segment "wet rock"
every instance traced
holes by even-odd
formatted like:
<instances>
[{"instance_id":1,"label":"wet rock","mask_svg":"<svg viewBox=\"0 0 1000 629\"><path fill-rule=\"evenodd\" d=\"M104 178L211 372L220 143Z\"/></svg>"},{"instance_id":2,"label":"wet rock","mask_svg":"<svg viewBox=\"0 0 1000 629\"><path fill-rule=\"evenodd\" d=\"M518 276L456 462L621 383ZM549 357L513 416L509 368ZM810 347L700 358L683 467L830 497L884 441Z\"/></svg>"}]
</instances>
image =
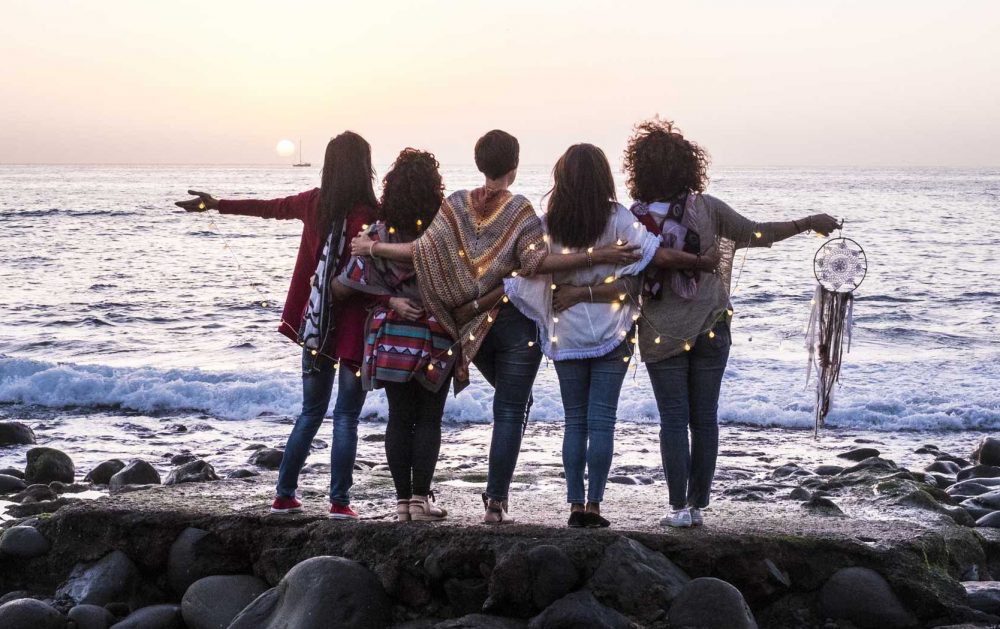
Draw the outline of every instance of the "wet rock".
<instances>
[{"instance_id":1,"label":"wet rock","mask_svg":"<svg viewBox=\"0 0 1000 629\"><path fill-rule=\"evenodd\" d=\"M893 461L877 457L873 457L864 460L853 466L845 468L838 476L846 476L860 472L890 473L898 471L898 467Z\"/></svg>"},{"instance_id":2,"label":"wet rock","mask_svg":"<svg viewBox=\"0 0 1000 629\"><path fill-rule=\"evenodd\" d=\"M995 478L1000 477L1000 466L988 465L974 465L961 470L956 474L959 481L970 479Z\"/></svg>"},{"instance_id":3,"label":"wet rock","mask_svg":"<svg viewBox=\"0 0 1000 629\"><path fill-rule=\"evenodd\" d=\"M978 463L983 465L1000 466L1000 439L993 437L985 436L980 442L972 455L972 459Z\"/></svg>"},{"instance_id":4,"label":"wet rock","mask_svg":"<svg viewBox=\"0 0 1000 629\"><path fill-rule=\"evenodd\" d=\"M640 484L636 479L630 476L626 475L613 475L608 477L608 483L616 484L631 485L636 485Z\"/></svg>"},{"instance_id":5,"label":"wet rock","mask_svg":"<svg viewBox=\"0 0 1000 629\"><path fill-rule=\"evenodd\" d=\"M37 447L31 449L26 453L27 463L25 470L25 480L29 483L39 483L46 484L56 480L68 483L73 483L75 476L75 469L72 459L60 450L46 447Z\"/></svg>"},{"instance_id":6,"label":"wet rock","mask_svg":"<svg viewBox=\"0 0 1000 629\"><path fill-rule=\"evenodd\" d=\"M957 475L961 468L958 464L950 461L935 461L935 462L925 467L925 472L935 472L948 475Z\"/></svg>"},{"instance_id":7,"label":"wet rock","mask_svg":"<svg viewBox=\"0 0 1000 629\"><path fill-rule=\"evenodd\" d=\"M175 455L170 458L171 465L176 466L181 466L199 459L193 454L187 453L182 454Z\"/></svg>"},{"instance_id":8,"label":"wet rock","mask_svg":"<svg viewBox=\"0 0 1000 629\"><path fill-rule=\"evenodd\" d=\"M821 614L826 617L841 620L849 620L861 629L887 629L911 627L917 624L916 618L904 607L887 582L880 574L871 569L859 567L851 567L838 570L822 587L819 596L819 606Z\"/></svg>"},{"instance_id":9,"label":"wet rock","mask_svg":"<svg viewBox=\"0 0 1000 629\"><path fill-rule=\"evenodd\" d=\"M960 506L948 507L950 506L942 506L941 511L953 519L955 523L961 526L974 527L976 520L966 509Z\"/></svg>"},{"instance_id":10,"label":"wet rock","mask_svg":"<svg viewBox=\"0 0 1000 629\"><path fill-rule=\"evenodd\" d=\"M815 474L822 476L833 476L838 474L843 471L844 467L836 465L819 465L815 470Z\"/></svg>"},{"instance_id":11,"label":"wet rock","mask_svg":"<svg viewBox=\"0 0 1000 629\"><path fill-rule=\"evenodd\" d=\"M683 588L671 606L668 617L670 627L681 629L699 629L705 627L714 627L730 629L757 629L757 624L751 611L739 590L727 582L718 579L706 577L694 579Z\"/></svg>"},{"instance_id":12,"label":"wet rock","mask_svg":"<svg viewBox=\"0 0 1000 629\"><path fill-rule=\"evenodd\" d=\"M111 629L185 629L179 605L163 604L139 608L120 622L112 625Z\"/></svg>"},{"instance_id":13,"label":"wet rock","mask_svg":"<svg viewBox=\"0 0 1000 629\"><path fill-rule=\"evenodd\" d=\"M963 582L962 584L966 591L967 597L966 602L968 606L979 611L996 615L1000 614L1000 582L996 581L976 581L972 582Z\"/></svg>"},{"instance_id":14,"label":"wet rock","mask_svg":"<svg viewBox=\"0 0 1000 629\"><path fill-rule=\"evenodd\" d=\"M123 469L112 476L109 480L108 486L111 491L118 491L126 486L133 485L157 485L162 483L159 474L153 466L145 460L139 459L132 459Z\"/></svg>"},{"instance_id":15,"label":"wet rock","mask_svg":"<svg viewBox=\"0 0 1000 629\"><path fill-rule=\"evenodd\" d=\"M489 596L482 610L487 612L519 617L528 617L537 613L572 590L579 578L576 568L564 551L554 545L542 545L527 547L523 544L517 544L499 559L491 575L489 583Z\"/></svg>"},{"instance_id":16,"label":"wet rock","mask_svg":"<svg viewBox=\"0 0 1000 629\"><path fill-rule=\"evenodd\" d=\"M67 613L67 618L77 624L75 629L107 629L115 623L115 616L105 608L100 606L83 604L75 606Z\"/></svg>"},{"instance_id":17,"label":"wet rock","mask_svg":"<svg viewBox=\"0 0 1000 629\"><path fill-rule=\"evenodd\" d=\"M185 593L190 586L203 578L215 575L228 575L249 572L249 558L228 550L216 536L202 529L190 527L181 532L170 547L167 562L167 580L171 588L179 595Z\"/></svg>"},{"instance_id":18,"label":"wet rock","mask_svg":"<svg viewBox=\"0 0 1000 629\"><path fill-rule=\"evenodd\" d=\"M28 598L23 598L0 605L0 627L7 629L65 629L66 623L64 616L51 606L41 601Z\"/></svg>"},{"instance_id":19,"label":"wet rock","mask_svg":"<svg viewBox=\"0 0 1000 629\"><path fill-rule=\"evenodd\" d=\"M4 531L0 539L0 556L4 555L25 559L37 557L45 554L49 551L50 545L48 541L36 528L29 526L13 526Z\"/></svg>"},{"instance_id":20,"label":"wet rock","mask_svg":"<svg viewBox=\"0 0 1000 629\"><path fill-rule=\"evenodd\" d=\"M0 474L11 476L24 480L25 476L23 470L11 467L10 467L0 469Z\"/></svg>"},{"instance_id":21,"label":"wet rock","mask_svg":"<svg viewBox=\"0 0 1000 629\"><path fill-rule=\"evenodd\" d=\"M0 447L15 445L28 445L36 443L35 435L32 429L28 426L20 422L12 421L0 421Z\"/></svg>"},{"instance_id":22,"label":"wet rock","mask_svg":"<svg viewBox=\"0 0 1000 629\"><path fill-rule=\"evenodd\" d=\"M170 472L164 483L166 485L172 485L184 483L216 481L220 480L212 465L202 460L196 460L184 464Z\"/></svg>"},{"instance_id":23,"label":"wet rock","mask_svg":"<svg viewBox=\"0 0 1000 629\"><path fill-rule=\"evenodd\" d=\"M0 597L0 605L6 604L8 602L24 598L32 598L30 592L23 590L17 590L15 591L9 592L1 596Z\"/></svg>"},{"instance_id":24,"label":"wet rock","mask_svg":"<svg viewBox=\"0 0 1000 629\"><path fill-rule=\"evenodd\" d=\"M620 613L600 604L590 591L582 590L568 595L555 602L529 621L528 629L631 629L638 626Z\"/></svg>"},{"instance_id":25,"label":"wet rock","mask_svg":"<svg viewBox=\"0 0 1000 629\"><path fill-rule=\"evenodd\" d=\"M842 458L850 461L859 462L872 457L879 457L881 453L878 449L872 448L857 448L841 453L837 455L838 458Z\"/></svg>"},{"instance_id":26,"label":"wet rock","mask_svg":"<svg viewBox=\"0 0 1000 629\"><path fill-rule=\"evenodd\" d=\"M771 477L774 479L781 479L805 476L812 476L813 473L800 467L800 466L794 463L787 463L777 468L772 472Z\"/></svg>"},{"instance_id":27,"label":"wet rock","mask_svg":"<svg viewBox=\"0 0 1000 629\"><path fill-rule=\"evenodd\" d=\"M361 438L362 441L372 443L381 442L385 441L385 432L377 432L366 435Z\"/></svg>"},{"instance_id":28,"label":"wet rock","mask_svg":"<svg viewBox=\"0 0 1000 629\"><path fill-rule=\"evenodd\" d=\"M789 495L789 499L800 501L809 501L812 497L812 493L808 490L802 487L799 487L792 490Z\"/></svg>"},{"instance_id":29,"label":"wet rock","mask_svg":"<svg viewBox=\"0 0 1000 629\"><path fill-rule=\"evenodd\" d=\"M25 482L21 479L16 477L4 474L0 474L0 494L5 494L23 491L27 486Z\"/></svg>"},{"instance_id":30,"label":"wet rock","mask_svg":"<svg viewBox=\"0 0 1000 629\"><path fill-rule=\"evenodd\" d=\"M56 599L67 599L76 604L106 605L115 602L123 602L129 600L139 581L139 572L134 563L121 551L115 550L95 562L76 565L71 572L68 579L56 592Z\"/></svg>"},{"instance_id":31,"label":"wet rock","mask_svg":"<svg viewBox=\"0 0 1000 629\"><path fill-rule=\"evenodd\" d=\"M283 449L271 448L263 448L258 450L251 455L248 461L250 464L259 466L269 470L277 470L280 466L283 456Z\"/></svg>"},{"instance_id":32,"label":"wet rock","mask_svg":"<svg viewBox=\"0 0 1000 629\"><path fill-rule=\"evenodd\" d=\"M935 460L940 461L949 461L953 462L957 464L962 468L970 467L974 464L968 460L964 458L945 453L942 453L937 456Z\"/></svg>"},{"instance_id":33,"label":"wet rock","mask_svg":"<svg viewBox=\"0 0 1000 629\"><path fill-rule=\"evenodd\" d=\"M937 455L941 452L938 446L931 444L926 444L914 450L914 453L919 454L926 454Z\"/></svg>"},{"instance_id":34,"label":"wet rock","mask_svg":"<svg viewBox=\"0 0 1000 629\"><path fill-rule=\"evenodd\" d=\"M121 459L110 459L99 464L90 471L83 479L87 482L99 485L108 485L112 477L125 468L126 464Z\"/></svg>"},{"instance_id":35,"label":"wet rock","mask_svg":"<svg viewBox=\"0 0 1000 629\"><path fill-rule=\"evenodd\" d=\"M845 515L838 505L828 498L814 495L810 500L803 502L801 506L816 514L828 516L843 516Z\"/></svg>"},{"instance_id":36,"label":"wet rock","mask_svg":"<svg viewBox=\"0 0 1000 629\"><path fill-rule=\"evenodd\" d=\"M230 479L240 479L254 477L261 475L259 472L246 468L238 468L228 473L226 477Z\"/></svg>"},{"instance_id":37,"label":"wet rock","mask_svg":"<svg viewBox=\"0 0 1000 629\"><path fill-rule=\"evenodd\" d=\"M994 511L976 519L975 526L979 527L1000 528L1000 511Z\"/></svg>"},{"instance_id":38,"label":"wet rock","mask_svg":"<svg viewBox=\"0 0 1000 629\"><path fill-rule=\"evenodd\" d=\"M968 501L979 506L993 510L1000 510L1000 489L992 489L989 491L978 495L970 499Z\"/></svg>"},{"instance_id":39,"label":"wet rock","mask_svg":"<svg viewBox=\"0 0 1000 629\"><path fill-rule=\"evenodd\" d=\"M269 589L268 584L256 577L249 575L218 575L204 578L197 581L189 587L182 598L181 607L183 618L189 629L226 629L236 616L259 596Z\"/></svg>"},{"instance_id":40,"label":"wet rock","mask_svg":"<svg viewBox=\"0 0 1000 629\"><path fill-rule=\"evenodd\" d=\"M301 629L323 629L332 626L348 629L383 629L391 619L391 602L377 577L359 563L338 557L320 556L299 563L288 572L275 587L261 595L237 616L228 629L282 629L286 627Z\"/></svg>"},{"instance_id":41,"label":"wet rock","mask_svg":"<svg viewBox=\"0 0 1000 629\"><path fill-rule=\"evenodd\" d=\"M661 617L681 590L690 580L687 574L663 555L651 550L635 540L624 537L607 547L601 562L588 583L588 587L601 602L638 619L647 621Z\"/></svg>"},{"instance_id":42,"label":"wet rock","mask_svg":"<svg viewBox=\"0 0 1000 629\"><path fill-rule=\"evenodd\" d=\"M443 621L434 625L434 629L523 629L527 626L525 622L519 620L483 614L471 614L460 618Z\"/></svg>"},{"instance_id":43,"label":"wet rock","mask_svg":"<svg viewBox=\"0 0 1000 629\"><path fill-rule=\"evenodd\" d=\"M12 501L26 503L35 503L45 501L53 500L57 497L54 491L46 484L34 484L27 486L24 490L13 496Z\"/></svg>"},{"instance_id":44,"label":"wet rock","mask_svg":"<svg viewBox=\"0 0 1000 629\"><path fill-rule=\"evenodd\" d=\"M450 579L444 582L443 588L449 604L454 615L465 615L481 611L488 597L488 582L482 578L467 578L465 579Z\"/></svg>"},{"instance_id":45,"label":"wet rock","mask_svg":"<svg viewBox=\"0 0 1000 629\"><path fill-rule=\"evenodd\" d=\"M1000 479L973 479L958 482L947 488L946 493L956 498L966 498L980 495L986 493L995 489L1000 488Z\"/></svg>"},{"instance_id":46,"label":"wet rock","mask_svg":"<svg viewBox=\"0 0 1000 629\"><path fill-rule=\"evenodd\" d=\"M968 512L975 521L993 512L995 510L980 506L975 503L971 499L962 502L961 507Z\"/></svg>"}]
</instances>

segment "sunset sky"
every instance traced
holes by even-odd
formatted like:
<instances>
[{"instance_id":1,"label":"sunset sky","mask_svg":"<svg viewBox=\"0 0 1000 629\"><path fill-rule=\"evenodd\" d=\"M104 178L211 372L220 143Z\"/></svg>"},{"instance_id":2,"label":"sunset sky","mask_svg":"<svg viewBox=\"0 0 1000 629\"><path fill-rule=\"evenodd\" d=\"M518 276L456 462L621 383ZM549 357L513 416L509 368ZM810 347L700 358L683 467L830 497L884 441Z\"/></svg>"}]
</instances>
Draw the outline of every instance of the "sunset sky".
<instances>
[{"instance_id":1,"label":"sunset sky","mask_svg":"<svg viewBox=\"0 0 1000 629\"><path fill-rule=\"evenodd\" d=\"M471 143L484 131L499 126L521 137L524 163L549 164L571 142L593 141L616 159L634 122L658 113L676 121L688 135L706 145L718 165L1000 165L1000 2L645 2L533 1L365 2L0 0L0 163L271 163L281 161L274 148L280 139L305 140L305 158L319 163L326 139L348 127L371 140L379 163L385 163L405 144L433 150L445 164L471 162Z\"/></svg>"}]
</instances>

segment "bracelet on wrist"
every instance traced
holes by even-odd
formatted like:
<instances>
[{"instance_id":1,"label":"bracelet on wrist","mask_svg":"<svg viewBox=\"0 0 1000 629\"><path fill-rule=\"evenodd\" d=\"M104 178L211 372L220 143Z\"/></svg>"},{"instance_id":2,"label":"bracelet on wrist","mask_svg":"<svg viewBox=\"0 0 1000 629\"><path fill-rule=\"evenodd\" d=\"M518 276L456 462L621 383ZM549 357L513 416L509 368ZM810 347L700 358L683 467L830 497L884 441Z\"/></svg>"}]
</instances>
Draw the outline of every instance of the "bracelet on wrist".
<instances>
[{"instance_id":1,"label":"bracelet on wrist","mask_svg":"<svg viewBox=\"0 0 1000 629\"><path fill-rule=\"evenodd\" d=\"M592 253L589 249L586 253L588 267L592 267L593 265L593 260Z\"/></svg>"},{"instance_id":2,"label":"bracelet on wrist","mask_svg":"<svg viewBox=\"0 0 1000 629\"><path fill-rule=\"evenodd\" d=\"M594 303L594 297L593 293L592 288L591 286L587 286L591 303Z\"/></svg>"}]
</instances>

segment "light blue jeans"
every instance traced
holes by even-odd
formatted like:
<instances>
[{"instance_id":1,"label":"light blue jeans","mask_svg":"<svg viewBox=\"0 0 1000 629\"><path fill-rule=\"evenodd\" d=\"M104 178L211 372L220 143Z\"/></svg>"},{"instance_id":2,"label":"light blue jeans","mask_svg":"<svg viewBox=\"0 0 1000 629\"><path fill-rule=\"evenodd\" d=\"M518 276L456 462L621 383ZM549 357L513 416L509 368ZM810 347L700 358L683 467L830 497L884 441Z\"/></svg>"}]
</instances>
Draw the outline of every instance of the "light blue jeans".
<instances>
[{"instance_id":1,"label":"light blue jeans","mask_svg":"<svg viewBox=\"0 0 1000 629\"><path fill-rule=\"evenodd\" d=\"M570 504L584 504L584 480L585 468L589 473L586 501L596 503L602 502L613 458L614 446L614 434L619 396L630 363L623 360L630 353L624 341L614 350L602 357L587 359L555 361L554 365L558 376L565 416L565 428L562 453L567 489L567 499Z\"/></svg>"},{"instance_id":2,"label":"light blue jeans","mask_svg":"<svg viewBox=\"0 0 1000 629\"><path fill-rule=\"evenodd\" d=\"M312 441L322 424L329 405L336 373L336 363L322 356L314 357L304 350L302 360L303 401L302 410L288 438L279 470L276 492L279 497L295 497L299 474L309 453ZM356 377L351 369L342 369L339 377L337 398L333 413L333 437L331 445L331 469L330 502L347 507L350 503L350 490L353 484L353 475L357 446L357 430L359 419L366 396L360 378Z\"/></svg>"}]
</instances>

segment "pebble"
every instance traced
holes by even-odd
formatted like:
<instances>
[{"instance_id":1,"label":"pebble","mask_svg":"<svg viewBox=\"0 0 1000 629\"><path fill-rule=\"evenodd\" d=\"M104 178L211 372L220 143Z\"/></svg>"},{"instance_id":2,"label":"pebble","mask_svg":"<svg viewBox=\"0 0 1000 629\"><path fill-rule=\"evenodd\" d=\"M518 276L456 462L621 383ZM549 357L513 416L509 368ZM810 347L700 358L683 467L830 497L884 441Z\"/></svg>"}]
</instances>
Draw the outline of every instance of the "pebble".
<instances>
[{"instance_id":1,"label":"pebble","mask_svg":"<svg viewBox=\"0 0 1000 629\"><path fill-rule=\"evenodd\" d=\"M53 448L43 447L29 449L26 454L27 464L25 470L25 480L29 483L49 483L53 481L60 481L73 484L75 477L75 469L72 459L62 451Z\"/></svg>"}]
</instances>

